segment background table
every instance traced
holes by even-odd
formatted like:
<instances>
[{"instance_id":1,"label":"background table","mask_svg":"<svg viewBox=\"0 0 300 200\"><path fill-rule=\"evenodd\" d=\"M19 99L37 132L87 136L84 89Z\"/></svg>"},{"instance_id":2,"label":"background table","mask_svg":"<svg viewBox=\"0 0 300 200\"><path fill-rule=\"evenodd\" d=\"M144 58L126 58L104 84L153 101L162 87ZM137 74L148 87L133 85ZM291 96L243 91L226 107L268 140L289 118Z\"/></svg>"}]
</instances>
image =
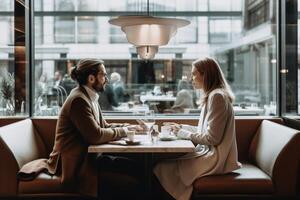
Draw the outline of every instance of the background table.
<instances>
[{"instance_id":1,"label":"background table","mask_svg":"<svg viewBox=\"0 0 300 200\"><path fill-rule=\"evenodd\" d=\"M148 102L151 101L175 101L176 99L177 98L173 96L163 95L142 95L141 94L140 99L143 103L144 100L145 102L148 101Z\"/></svg>"}]
</instances>

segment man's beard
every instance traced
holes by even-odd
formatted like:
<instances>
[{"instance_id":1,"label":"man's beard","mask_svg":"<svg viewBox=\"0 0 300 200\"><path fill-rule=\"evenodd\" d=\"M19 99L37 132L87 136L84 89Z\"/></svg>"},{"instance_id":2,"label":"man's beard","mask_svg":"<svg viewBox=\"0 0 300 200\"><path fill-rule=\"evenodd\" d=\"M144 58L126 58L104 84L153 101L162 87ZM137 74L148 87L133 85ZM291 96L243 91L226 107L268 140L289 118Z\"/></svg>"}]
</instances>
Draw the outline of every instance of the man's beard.
<instances>
[{"instance_id":1,"label":"man's beard","mask_svg":"<svg viewBox=\"0 0 300 200\"><path fill-rule=\"evenodd\" d=\"M96 78L96 80L92 86L95 91L98 92L103 92L104 91L104 87L105 83L102 85Z\"/></svg>"}]
</instances>

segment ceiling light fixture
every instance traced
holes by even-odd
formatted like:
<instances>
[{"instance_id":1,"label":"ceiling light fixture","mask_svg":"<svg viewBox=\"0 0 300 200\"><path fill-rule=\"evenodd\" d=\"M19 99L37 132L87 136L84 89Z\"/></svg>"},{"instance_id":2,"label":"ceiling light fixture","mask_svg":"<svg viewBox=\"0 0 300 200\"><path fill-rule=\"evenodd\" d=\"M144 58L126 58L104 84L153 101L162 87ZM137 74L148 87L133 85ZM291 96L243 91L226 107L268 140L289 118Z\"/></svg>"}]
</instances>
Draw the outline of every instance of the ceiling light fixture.
<instances>
[{"instance_id":1,"label":"ceiling light fixture","mask_svg":"<svg viewBox=\"0 0 300 200\"><path fill-rule=\"evenodd\" d=\"M132 44L136 47L138 55L143 59L147 60L149 59L153 59L158 51L158 47L163 45L167 45L171 37L175 35L178 28L188 25L190 22L186 20L182 19L170 18L163 18L151 16L149 14L149 0L147 0L147 16L120 16L114 19L110 19L109 23L113 25L120 26L122 30L126 35L128 42Z\"/></svg>"}]
</instances>

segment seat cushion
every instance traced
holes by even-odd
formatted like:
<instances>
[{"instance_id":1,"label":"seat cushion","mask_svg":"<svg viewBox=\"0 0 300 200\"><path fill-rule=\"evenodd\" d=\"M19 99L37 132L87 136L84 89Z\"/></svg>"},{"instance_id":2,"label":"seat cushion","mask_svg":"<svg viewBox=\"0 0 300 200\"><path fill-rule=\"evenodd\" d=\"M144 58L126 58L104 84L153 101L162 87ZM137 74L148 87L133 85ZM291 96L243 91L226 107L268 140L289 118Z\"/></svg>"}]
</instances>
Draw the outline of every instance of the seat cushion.
<instances>
[{"instance_id":1,"label":"seat cushion","mask_svg":"<svg viewBox=\"0 0 300 200\"><path fill-rule=\"evenodd\" d=\"M61 178L57 176L51 176L45 173L40 173L35 179L31 181L20 181L19 184L18 193L21 194L28 194L55 193L59 193L63 192L63 187L61 183Z\"/></svg>"},{"instance_id":2,"label":"seat cushion","mask_svg":"<svg viewBox=\"0 0 300 200\"><path fill-rule=\"evenodd\" d=\"M265 173L257 167L253 165L245 163L242 168L238 169L231 173L223 175L215 175L198 178L194 183L194 192L197 196L197 194L255 194L270 194L274 192L274 186L270 177Z\"/></svg>"}]
</instances>

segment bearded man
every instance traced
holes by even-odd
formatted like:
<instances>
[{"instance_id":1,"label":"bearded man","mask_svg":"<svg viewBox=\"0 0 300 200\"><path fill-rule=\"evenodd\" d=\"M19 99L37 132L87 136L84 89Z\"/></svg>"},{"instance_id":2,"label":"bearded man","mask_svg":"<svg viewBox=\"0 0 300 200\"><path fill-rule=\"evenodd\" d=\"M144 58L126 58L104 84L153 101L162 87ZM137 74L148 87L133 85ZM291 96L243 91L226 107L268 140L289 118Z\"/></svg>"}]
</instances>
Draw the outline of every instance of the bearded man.
<instances>
[{"instance_id":1,"label":"bearded man","mask_svg":"<svg viewBox=\"0 0 300 200\"><path fill-rule=\"evenodd\" d=\"M103 117L98 101L99 97L97 93L104 90L108 81L105 67L103 61L96 59L81 59L71 72L71 78L78 82L79 86L73 89L63 105L57 122L54 146L48 159L39 159L25 165L19 172L19 177L27 177L31 175L37 176L39 172L45 172L51 175L57 175L61 177L61 182L65 191L78 191L85 195L94 196L98 196L98 186L102 185L106 188L104 192L111 188L121 188L124 195L124 188L129 186L131 191L128 194L138 194L137 191L140 184L136 177L130 175L131 172L139 171L137 166L130 159L119 157L88 154L88 146L94 144L102 144L125 137L127 131L131 130L142 129L137 125L107 123ZM100 168L111 170L109 173L98 173ZM129 183L126 181L129 176Z\"/></svg>"}]
</instances>

